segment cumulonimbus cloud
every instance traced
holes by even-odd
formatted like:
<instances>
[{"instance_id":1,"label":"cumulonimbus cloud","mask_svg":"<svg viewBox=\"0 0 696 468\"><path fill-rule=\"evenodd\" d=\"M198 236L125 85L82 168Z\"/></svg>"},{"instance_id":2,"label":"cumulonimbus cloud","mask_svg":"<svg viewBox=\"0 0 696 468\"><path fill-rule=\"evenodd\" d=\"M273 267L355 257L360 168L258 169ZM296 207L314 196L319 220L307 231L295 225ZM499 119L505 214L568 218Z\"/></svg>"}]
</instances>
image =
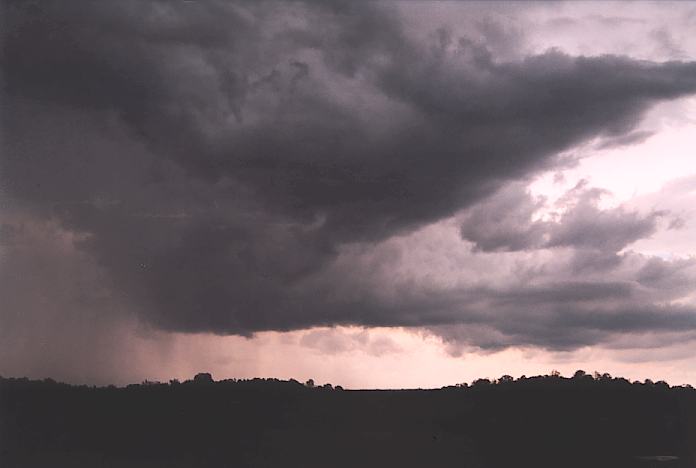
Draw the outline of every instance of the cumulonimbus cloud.
<instances>
[{"instance_id":1,"label":"cumulonimbus cloud","mask_svg":"<svg viewBox=\"0 0 696 468\"><path fill-rule=\"evenodd\" d=\"M598 135L619 141L634 135L639 118L653 103L696 93L696 62L653 63L619 56L573 57L557 50L502 60L484 43L442 32L426 44L410 36L388 4L199 2L167 3L135 2L5 3L2 48L4 94L2 179L12 205L38 219L54 219L65 229L79 234L76 244L105 270L119 295L136 305L142 319L164 329L239 334L337 324L431 326L484 323L516 342L561 346L543 336L554 323L610 331L619 320L580 321L598 311L624 313L643 289L622 279L608 288L573 276L583 271L576 256L563 281L508 289L475 287L449 291L417 288L399 298L384 299L378 276L368 288L358 287L336 263L349 245L373 246L468 209L484 217L502 186L558 162L558 153ZM478 223L462 230L483 251L576 247L597 252L616 269L626 262L615 255L623 246L654 231L657 214L643 216L620 210L602 211L589 201L579 203L554 225L522 224L533 207L502 217L498 224ZM535 329L519 329L511 304L550 311ZM682 309L668 307L678 324L692 326ZM601 333L588 333L572 343L597 340ZM565 306L571 311L561 319L553 315Z\"/></svg>"}]
</instances>

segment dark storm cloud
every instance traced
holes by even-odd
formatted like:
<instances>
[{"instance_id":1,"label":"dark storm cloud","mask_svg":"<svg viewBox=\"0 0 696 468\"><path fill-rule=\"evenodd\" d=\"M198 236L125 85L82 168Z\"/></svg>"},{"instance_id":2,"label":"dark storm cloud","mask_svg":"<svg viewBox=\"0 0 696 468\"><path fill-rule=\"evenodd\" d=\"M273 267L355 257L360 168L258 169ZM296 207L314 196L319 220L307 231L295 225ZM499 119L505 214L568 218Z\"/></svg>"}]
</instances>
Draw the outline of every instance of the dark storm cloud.
<instances>
[{"instance_id":1,"label":"dark storm cloud","mask_svg":"<svg viewBox=\"0 0 696 468\"><path fill-rule=\"evenodd\" d=\"M451 345L453 354L460 353L462 347L471 346L493 350L515 345L534 346L558 350L567 350L609 341L616 335L637 336L664 333L690 333L696 328L696 309L692 306L665 303L671 299L693 290L696 262L687 260L674 263L653 259L644 263L637 273L632 273L621 280L607 281L598 275L583 280L561 281L542 275L534 280L538 285L521 284L511 287L469 291L469 296L478 296L480 301L472 301L464 309L459 323L430 326L430 330ZM630 263L632 259L623 258L618 263ZM611 268L604 271L603 276L611 272ZM555 272L555 276L565 276L560 272ZM648 279L653 272L657 276Z\"/></svg>"},{"instance_id":2,"label":"dark storm cloud","mask_svg":"<svg viewBox=\"0 0 696 468\"><path fill-rule=\"evenodd\" d=\"M499 251L513 251L540 248L544 243L544 236L549 228L549 223L538 220L533 222L533 215L543 207L544 199L535 200L527 191L526 187L521 184L510 184L486 200L468 210L463 217L461 231L462 238L473 243L475 249L488 252Z\"/></svg>"},{"instance_id":3,"label":"dark storm cloud","mask_svg":"<svg viewBox=\"0 0 696 468\"><path fill-rule=\"evenodd\" d=\"M485 41L506 42L492 25L482 41L441 31L430 44L417 43L404 31L396 12L379 3L134 2L5 2L1 62L4 90L2 179L8 200L40 219L53 219L80 236L77 245L107 271L117 293L133 304L145 320L169 330L248 334L261 330L285 330L316 325L350 324L422 326L468 322L470 315L497 322L472 304L491 304L490 294L508 297L500 290L415 291L387 301L374 291L354 289L346 277L327 273L342 245L376 242L447 217L482 200L510 181L555 164L558 152L591 138L628 138L642 115L653 103L696 92L696 62L651 63L618 56L574 57L553 50L535 56L499 59ZM488 222L480 211L475 226L461 231L482 250L518 250L533 246L568 246L615 251L654 231L656 214L645 217L621 210L599 211L591 201L580 202L553 225L526 222L534 208L514 199L516 214ZM571 283L512 293L516 301L561 304L586 298L613 301L632 290L627 285L594 286ZM14 238L12 227L3 229L3 238Z\"/></svg>"},{"instance_id":4,"label":"dark storm cloud","mask_svg":"<svg viewBox=\"0 0 696 468\"><path fill-rule=\"evenodd\" d=\"M544 206L544 200L532 198L523 184L511 184L468 211L463 218L461 232L463 238L474 243L476 249L484 251L511 251L561 247L572 247L611 253L617 252L633 242L648 237L656 231L658 220L667 213L659 211L654 211L645 215L620 207L604 210L597 206L604 191L594 188L587 188L584 181L566 194L556 205L563 212L551 220L534 220L533 215Z\"/></svg>"},{"instance_id":5,"label":"dark storm cloud","mask_svg":"<svg viewBox=\"0 0 696 468\"><path fill-rule=\"evenodd\" d=\"M612 337L623 335L634 338L636 349L642 346L639 337L662 333L676 333L693 331L696 326L694 309L679 307L642 307L636 305L626 309L613 309L609 308L589 309L567 307L544 314L538 314L525 320L505 319L505 314L499 314L499 320L492 320L483 324L460 324L430 327L431 331L449 345L449 351L456 355L471 346L485 350L494 351L513 346L533 346L551 350L564 351L610 342Z\"/></svg>"}]
</instances>

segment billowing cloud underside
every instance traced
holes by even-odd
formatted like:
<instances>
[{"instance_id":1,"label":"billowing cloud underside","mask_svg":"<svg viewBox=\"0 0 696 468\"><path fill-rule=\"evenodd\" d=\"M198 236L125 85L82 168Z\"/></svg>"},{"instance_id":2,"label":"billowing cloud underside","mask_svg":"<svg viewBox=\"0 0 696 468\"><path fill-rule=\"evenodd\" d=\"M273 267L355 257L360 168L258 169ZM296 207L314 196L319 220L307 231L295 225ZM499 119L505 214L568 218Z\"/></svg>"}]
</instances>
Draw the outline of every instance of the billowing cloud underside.
<instances>
[{"instance_id":1,"label":"billowing cloud underside","mask_svg":"<svg viewBox=\"0 0 696 468\"><path fill-rule=\"evenodd\" d=\"M389 7L371 3L313 3L133 2L5 2L1 65L4 91L2 181L8 216L1 237L9 264L22 265L30 260L23 232L51 219L107 276L110 297L124 298L139 317L163 329L239 334L337 324L431 327L446 338L488 347L528 344L562 348L597 342L615 333L696 328L694 311L673 301L686 293L695 266L620 252L630 243L653 233L663 213L638 214L624 209L600 210L594 189L579 186L568 197L566 211L553 220L532 220L537 204L515 181L560 162L558 153L597 136L617 141L633 136L641 116L653 103L696 93L696 62L651 63L618 56L575 57L556 51L502 61L486 41L436 32L428 43L412 38ZM462 217L461 249L468 251L458 268L464 270L517 253L554 251L553 260L489 283L470 279L447 284L403 278L403 261L389 256L395 238L458 214ZM19 296L42 286L28 274L26 283L2 294Z\"/></svg>"}]
</instances>

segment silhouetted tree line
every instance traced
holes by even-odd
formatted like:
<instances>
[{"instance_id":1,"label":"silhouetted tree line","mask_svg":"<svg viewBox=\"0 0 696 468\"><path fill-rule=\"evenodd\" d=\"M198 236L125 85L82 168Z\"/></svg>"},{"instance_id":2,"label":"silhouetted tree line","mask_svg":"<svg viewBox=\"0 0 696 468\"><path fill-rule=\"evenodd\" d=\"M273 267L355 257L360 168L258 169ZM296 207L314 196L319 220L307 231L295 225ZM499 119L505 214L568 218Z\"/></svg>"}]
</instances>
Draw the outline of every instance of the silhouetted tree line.
<instances>
[{"instance_id":1,"label":"silhouetted tree line","mask_svg":"<svg viewBox=\"0 0 696 468\"><path fill-rule=\"evenodd\" d=\"M347 390L327 384L269 379L228 380L215 381L209 373L200 373L190 380L164 383L148 381L123 387L72 386L49 379L38 381L21 378L0 378L0 466L7 467L100 467L370 467L451 466L489 468L508 467L696 467L696 391L689 386L671 387L666 382L632 382L606 374L578 372L568 379L553 371L549 376L485 379L434 390Z\"/></svg>"}]
</instances>

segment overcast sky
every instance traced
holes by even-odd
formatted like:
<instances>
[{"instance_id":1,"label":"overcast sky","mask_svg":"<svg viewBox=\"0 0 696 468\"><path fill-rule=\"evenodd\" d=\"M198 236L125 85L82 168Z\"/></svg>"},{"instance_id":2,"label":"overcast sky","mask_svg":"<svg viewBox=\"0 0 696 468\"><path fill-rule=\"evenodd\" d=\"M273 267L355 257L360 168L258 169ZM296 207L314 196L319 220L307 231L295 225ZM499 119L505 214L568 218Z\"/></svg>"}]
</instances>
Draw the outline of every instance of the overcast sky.
<instances>
[{"instance_id":1,"label":"overcast sky","mask_svg":"<svg viewBox=\"0 0 696 468\"><path fill-rule=\"evenodd\" d=\"M485 377L585 370L696 385L696 68L696 5L689 2L661 3L239 2L235 1L2 2L0 210L0 374L103 384L186 377L203 370L217 377L292 377L357 387L432 387Z\"/></svg>"}]
</instances>

